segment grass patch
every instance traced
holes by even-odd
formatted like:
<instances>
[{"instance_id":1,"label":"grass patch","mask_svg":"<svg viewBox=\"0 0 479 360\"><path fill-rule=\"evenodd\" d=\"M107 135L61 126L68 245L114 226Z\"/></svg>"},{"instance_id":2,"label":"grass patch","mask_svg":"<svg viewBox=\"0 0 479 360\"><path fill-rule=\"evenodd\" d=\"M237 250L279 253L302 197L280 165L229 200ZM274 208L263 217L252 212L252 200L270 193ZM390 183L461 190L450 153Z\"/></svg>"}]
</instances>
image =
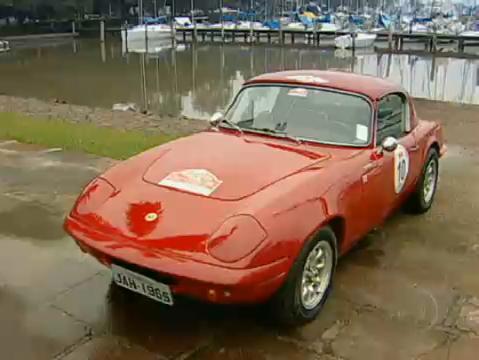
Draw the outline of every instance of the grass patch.
<instances>
[{"instance_id":1,"label":"grass patch","mask_svg":"<svg viewBox=\"0 0 479 360\"><path fill-rule=\"evenodd\" d=\"M0 113L0 139L11 140L16 140L23 143L43 145L49 147L59 147L67 150L84 152L116 159L125 159L145 150L169 141L178 137L173 135L151 135L138 131L116 129L96 126L92 124L78 124L60 120L35 119L21 114L13 113Z\"/></svg>"}]
</instances>

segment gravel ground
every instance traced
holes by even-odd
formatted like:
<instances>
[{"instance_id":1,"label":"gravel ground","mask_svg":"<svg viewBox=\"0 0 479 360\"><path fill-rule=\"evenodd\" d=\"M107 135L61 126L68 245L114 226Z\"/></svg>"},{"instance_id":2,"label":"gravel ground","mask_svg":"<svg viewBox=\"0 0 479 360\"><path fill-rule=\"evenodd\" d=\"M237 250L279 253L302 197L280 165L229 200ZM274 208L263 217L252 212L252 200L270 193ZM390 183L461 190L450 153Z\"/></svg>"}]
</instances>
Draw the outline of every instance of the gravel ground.
<instances>
[{"instance_id":1,"label":"gravel ground","mask_svg":"<svg viewBox=\"0 0 479 360\"><path fill-rule=\"evenodd\" d=\"M198 120L160 116L130 111L115 111L102 108L92 108L87 106L64 104L54 100L48 102L32 98L24 98L0 95L0 112L17 112L40 118L56 118L71 121L77 123L84 122L93 123L99 126L112 127L123 129L132 129L150 132L182 135L205 129L209 125L203 120ZM450 131L461 131L463 125L476 120L478 115L479 105L467 105L417 99L415 101L417 112L422 117L428 119L448 119L453 118L456 120L455 127ZM467 137L474 141L474 134L461 134ZM460 135L455 133L452 135Z\"/></svg>"},{"instance_id":2,"label":"gravel ground","mask_svg":"<svg viewBox=\"0 0 479 360\"><path fill-rule=\"evenodd\" d=\"M166 117L164 116L160 117L153 114L145 114L133 111L114 111L102 108L93 108L85 106L59 103L56 99L48 102L32 98L24 98L2 95L0 95L0 112L16 112L40 118L56 118L71 121L77 123L93 123L99 126L112 127L130 130L139 130L149 132L179 135L183 135L204 129L207 125L205 121L182 118Z\"/></svg>"}]
</instances>

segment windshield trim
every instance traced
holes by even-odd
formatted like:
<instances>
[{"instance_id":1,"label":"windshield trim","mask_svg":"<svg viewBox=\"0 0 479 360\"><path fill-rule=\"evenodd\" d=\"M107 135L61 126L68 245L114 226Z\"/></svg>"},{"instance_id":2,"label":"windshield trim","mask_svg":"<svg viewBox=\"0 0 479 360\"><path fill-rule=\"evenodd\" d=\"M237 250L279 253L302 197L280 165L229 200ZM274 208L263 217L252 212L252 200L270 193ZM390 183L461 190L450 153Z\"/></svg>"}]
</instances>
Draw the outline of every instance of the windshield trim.
<instances>
[{"instance_id":1,"label":"windshield trim","mask_svg":"<svg viewBox=\"0 0 479 360\"><path fill-rule=\"evenodd\" d=\"M369 141L365 144L357 144L321 141L311 138L299 137L295 137L298 141L320 144L338 146L357 148L369 148L373 142L374 132L374 118L375 114L373 101L367 96L354 92L326 87L306 85L299 85L295 83L284 83L266 82L264 83L255 83L246 85L241 88L228 105L225 112L225 117L233 106L242 92L247 89L254 87L269 87L273 86L278 87L285 87L292 88L301 87L314 90L318 90L342 94L358 97L366 101L370 108L371 116L369 124ZM252 129L242 128L244 133L254 133L269 136L280 139L291 140L287 137L283 137L281 133L277 134ZM226 124L220 124L218 127L229 129L234 129Z\"/></svg>"}]
</instances>

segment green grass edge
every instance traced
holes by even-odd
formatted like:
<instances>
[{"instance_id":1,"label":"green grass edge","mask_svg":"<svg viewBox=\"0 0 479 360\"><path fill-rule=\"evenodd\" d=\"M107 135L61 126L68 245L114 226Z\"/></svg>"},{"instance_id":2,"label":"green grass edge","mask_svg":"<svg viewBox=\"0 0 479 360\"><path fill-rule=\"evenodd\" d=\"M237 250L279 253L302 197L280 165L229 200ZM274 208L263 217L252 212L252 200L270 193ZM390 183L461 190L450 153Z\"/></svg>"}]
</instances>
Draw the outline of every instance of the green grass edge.
<instances>
[{"instance_id":1,"label":"green grass edge","mask_svg":"<svg viewBox=\"0 0 479 360\"><path fill-rule=\"evenodd\" d=\"M148 134L135 130L123 130L114 128L102 127L89 123L74 123L66 120L56 119L43 119L16 113L0 112L0 140L15 140L22 143L42 145L42 146L60 148L67 150L88 153L120 160L125 159L145 150L172 140L179 136L171 134Z\"/></svg>"}]
</instances>

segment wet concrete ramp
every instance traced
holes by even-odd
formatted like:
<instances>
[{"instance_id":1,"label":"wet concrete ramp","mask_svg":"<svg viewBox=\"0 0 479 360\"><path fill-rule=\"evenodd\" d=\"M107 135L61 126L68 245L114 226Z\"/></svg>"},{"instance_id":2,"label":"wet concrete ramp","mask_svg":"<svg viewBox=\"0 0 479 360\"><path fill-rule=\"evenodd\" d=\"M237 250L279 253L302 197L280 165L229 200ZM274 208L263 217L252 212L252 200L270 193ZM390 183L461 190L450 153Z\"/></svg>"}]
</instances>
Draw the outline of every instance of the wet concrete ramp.
<instances>
[{"instance_id":1,"label":"wet concrete ramp","mask_svg":"<svg viewBox=\"0 0 479 360\"><path fill-rule=\"evenodd\" d=\"M477 221L479 190L479 161L476 155L479 143L461 143L460 132L479 133L479 123L467 122L460 131L453 122L446 122L446 133L450 128L450 152L442 162L440 189L432 210L423 216L396 215L381 228L371 233L339 264L333 294L317 320L303 328L285 329L272 325L264 315L264 308L218 307L181 299L175 307L169 308L111 285L109 272L87 256L83 255L61 229L63 217L84 185L112 162L104 159L6 142L0 145L0 358L9 359L325 359L369 360L382 359L419 359L423 360L476 359L479 346L479 225Z\"/></svg>"}]
</instances>

